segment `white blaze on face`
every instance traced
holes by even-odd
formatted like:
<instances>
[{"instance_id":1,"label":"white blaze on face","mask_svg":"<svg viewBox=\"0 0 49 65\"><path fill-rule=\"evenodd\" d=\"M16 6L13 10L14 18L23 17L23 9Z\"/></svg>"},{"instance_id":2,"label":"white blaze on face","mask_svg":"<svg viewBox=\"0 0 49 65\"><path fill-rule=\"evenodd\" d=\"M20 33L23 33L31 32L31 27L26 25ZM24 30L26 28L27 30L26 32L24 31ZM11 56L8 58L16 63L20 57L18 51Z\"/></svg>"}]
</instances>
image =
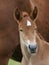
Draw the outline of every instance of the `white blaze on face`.
<instances>
[{"instance_id":1,"label":"white blaze on face","mask_svg":"<svg viewBox=\"0 0 49 65\"><path fill-rule=\"evenodd\" d=\"M27 22L27 26L31 26L31 23L28 19Z\"/></svg>"}]
</instances>

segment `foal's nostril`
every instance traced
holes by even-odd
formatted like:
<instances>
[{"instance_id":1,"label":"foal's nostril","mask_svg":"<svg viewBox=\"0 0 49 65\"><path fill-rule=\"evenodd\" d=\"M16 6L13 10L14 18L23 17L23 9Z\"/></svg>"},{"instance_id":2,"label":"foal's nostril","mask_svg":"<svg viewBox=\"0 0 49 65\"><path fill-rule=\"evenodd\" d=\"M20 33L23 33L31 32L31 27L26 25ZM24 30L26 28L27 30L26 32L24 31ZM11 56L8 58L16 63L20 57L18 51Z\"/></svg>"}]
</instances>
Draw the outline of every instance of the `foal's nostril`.
<instances>
[{"instance_id":1,"label":"foal's nostril","mask_svg":"<svg viewBox=\"0 0 49 65\"><path fill-rule=\"evenodd\" d=\"M29 45L29 48L31 53L35 53L36 51L37 45Z\"/></svg>"}]
</instances>

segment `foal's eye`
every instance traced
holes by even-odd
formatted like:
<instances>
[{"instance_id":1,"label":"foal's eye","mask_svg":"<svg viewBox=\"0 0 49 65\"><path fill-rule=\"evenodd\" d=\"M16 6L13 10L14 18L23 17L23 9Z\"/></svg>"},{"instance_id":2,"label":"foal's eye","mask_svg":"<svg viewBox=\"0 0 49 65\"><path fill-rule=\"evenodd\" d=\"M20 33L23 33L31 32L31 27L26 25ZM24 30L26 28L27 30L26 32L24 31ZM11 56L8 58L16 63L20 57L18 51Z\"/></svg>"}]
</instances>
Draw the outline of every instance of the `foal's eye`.
<instances>
[{"instance_id":1,"label":"foal's eye","mask_svg":"<svg viewBox=\"0 0 49 65\"><path fill-rule=\"evenodd\" d=\"M24 30L20 29L21 32L24 32L22 31Z\"/></svg>"}]
</instances>

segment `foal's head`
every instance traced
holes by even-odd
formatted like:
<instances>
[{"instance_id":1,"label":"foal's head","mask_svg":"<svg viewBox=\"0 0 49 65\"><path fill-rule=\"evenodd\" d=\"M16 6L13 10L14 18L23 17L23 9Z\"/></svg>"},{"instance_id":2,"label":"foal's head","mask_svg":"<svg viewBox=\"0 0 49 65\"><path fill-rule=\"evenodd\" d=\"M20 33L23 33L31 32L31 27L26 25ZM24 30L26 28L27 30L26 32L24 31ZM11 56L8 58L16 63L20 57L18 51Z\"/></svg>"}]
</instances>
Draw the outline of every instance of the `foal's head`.
<instances>
[{"instance_id":1,"label":"foal's head","mask_svg":"<svg viewBox=\"0 0 49 65\"><path fill-rule=\"evenodd\" d=\"M31 15L30 15L26 12L22 11L22 12L18 9L16 9L15 14L15 18L17 21L19 29L20 39L21 44L24 45L22 44L26 45L27 49L28 47L28 52L31 53L36 53L37 48L36 37L36 32L37 26L36 28L35 22L37 18L37 8L35 7Z\"/></svg>"}]
</instances>

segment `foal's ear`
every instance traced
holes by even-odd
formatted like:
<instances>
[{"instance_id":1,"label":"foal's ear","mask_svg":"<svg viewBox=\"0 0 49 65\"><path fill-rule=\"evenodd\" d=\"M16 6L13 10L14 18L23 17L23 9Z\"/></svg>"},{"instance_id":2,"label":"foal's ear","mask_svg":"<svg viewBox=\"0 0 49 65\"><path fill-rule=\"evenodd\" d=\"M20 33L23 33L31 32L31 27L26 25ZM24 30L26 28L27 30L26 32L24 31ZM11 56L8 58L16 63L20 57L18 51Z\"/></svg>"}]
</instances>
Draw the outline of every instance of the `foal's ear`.
<instances>
[{"instance_id":1,"label":"foal's ear","mask_svg":"<svg viewBox=\"0 0 49 65\"><path fill-rule=\"evenodd\" d=\"M15 10L14 16L16 21L20 21L22 19L22 15L20 10L17 8Z\"/></svg>"},{"instance_id":2,"label":"foal's ear","mask_svg":"<svg viewBox=\"0 0 49 65\"><path fill-rule=\"evenodd\" d=\"M31 13L31 17L33 20L36 19L38 12L37 7L35 5L33 12Z\"/></svg>"}]
</instances>

